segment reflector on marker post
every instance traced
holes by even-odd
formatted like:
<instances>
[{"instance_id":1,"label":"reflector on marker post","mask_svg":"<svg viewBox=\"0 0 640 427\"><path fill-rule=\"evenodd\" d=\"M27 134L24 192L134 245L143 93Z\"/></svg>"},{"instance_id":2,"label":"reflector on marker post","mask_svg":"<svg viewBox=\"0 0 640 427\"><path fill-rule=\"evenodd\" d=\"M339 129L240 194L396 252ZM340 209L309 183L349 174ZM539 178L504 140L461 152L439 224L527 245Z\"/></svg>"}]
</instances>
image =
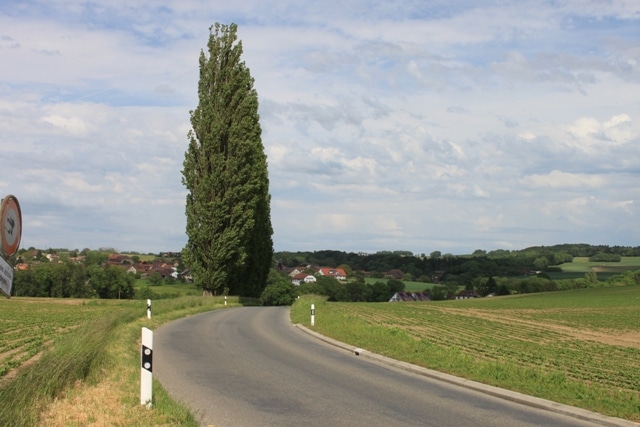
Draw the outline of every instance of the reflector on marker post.
<instances>
[{"instance_id":1,"label":"reflector on marker post","mask_svg":"<svg viewBox=\"0 0 640 427\"><path fill-rule=\"evenodd\" d=\"M141 405L145 405L150 408L152 404L152 376L153 354L153 331L143 327L142 332L141 361L141 378L140 401Z\"/></svg>"}]
</instances>

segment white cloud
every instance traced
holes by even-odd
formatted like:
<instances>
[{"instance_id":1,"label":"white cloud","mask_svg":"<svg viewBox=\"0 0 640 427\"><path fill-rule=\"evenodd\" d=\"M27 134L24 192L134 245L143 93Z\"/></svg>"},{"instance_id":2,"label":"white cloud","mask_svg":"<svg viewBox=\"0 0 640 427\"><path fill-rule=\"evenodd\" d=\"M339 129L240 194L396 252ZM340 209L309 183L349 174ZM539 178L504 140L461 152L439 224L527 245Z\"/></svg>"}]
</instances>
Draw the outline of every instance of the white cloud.
<instances>
[{"instance_id":1,"label":"white cloud","mask_svg":"<svg viewBox=\"0 0 640 427\"><path fill-rule=\"evenodd\" d=\"M637 102L640 55L637 32L639 6L632 2L565 1L560 4L509 2L395 2L367 1L316 3L256 1L204 5L195 1L118 1L101 4L56 0L0 4L0 146L2 150L0 192L16 194L24 208L24 245L46 247L113 247L145 251L178 250L185 244L184 189L180 178L191 111L197 104L198 54L205 47L208 27L216 21L238 23L245 55L259 95L263 142L268 156L276 250L320 249L470 252L479 248L520 248L528 245L576 242L637 245L640 229L637 222L640 181L638 173L640 133Z\"/></svg>"},{"instance_id":2,"label":"white cloud","mask_svg":"<svg viewBox=\"0 0 640 427\"><path fill-rule=\"evenodd\" d=\"M544 175L532 175L522 179L523 184L528 186L544 188L566 189L568 188L591 189L599 189L604 187L608 184L608 180L603 176L584 174L574 174L556 170Z\"/></svg>"},{"instance_id":3,"label":"white cloud","mask_svg":"<svg viewBox=\"0 0 640 427\"><path fill-rule=\"evenodd\" d=\"M620 114L612 117L608 120L602 122L592 117L582 117L578 119L572 124L567 127L568 132L572 138L567 138L566 143L571 146L587 152L595 152L608 150L613 146L617 146L629 143L638 134L634 134L631 124L631 119L629 115L625 114Z\"/></svg>"}]
</instances>

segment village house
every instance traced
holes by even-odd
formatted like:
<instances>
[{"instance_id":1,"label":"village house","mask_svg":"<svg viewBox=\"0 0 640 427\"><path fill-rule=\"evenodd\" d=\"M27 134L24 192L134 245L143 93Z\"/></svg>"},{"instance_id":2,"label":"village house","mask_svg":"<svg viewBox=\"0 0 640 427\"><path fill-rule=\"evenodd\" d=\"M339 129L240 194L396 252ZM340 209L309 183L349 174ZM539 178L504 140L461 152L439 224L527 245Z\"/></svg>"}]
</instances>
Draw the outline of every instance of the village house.
<instances>
[{"instance_id":1,"label":"village house","mask_svg":"<svg viewBox=\"0 0 640 427\"><path fill-rule=\"evenodd\" d=\"M56 254L46 254L46 258L51 262L55 262L59 261L59 256Z\"/></svg>"},{"instance_id":2,"label":"village house","mask_svg":"<svg viewBox=\"0 0 640 427\"><path fill-rule=\"evenodd\" d=\"M422 291L423 292L406 292L396 292L389 300L389 302L397 302L420 301L431 301L430 295L426 292Z\"/></svg>"},{"instance_id":3,"label":"village house","mask_svg":"<svg viewBox=\"0 0 640 427\"><path fill-rule=\"evenodd\" d=\"M129 257L125 255L117 254L109 254L107 260L107 264L112 266L119 265L133 265L134 261Z\"/></svg>"},{"instance_id":4,"label":"village house","mask_svg":"<svg viewBox=\"0 0 640 427\"><path fill-rule=\"evenodd\" d=\"M462 290L455 295L455 299L458 300L463 299L467 299L480 298L480 296L476 291L470 290Z\"/></svg>"},{"instance_id":5,"label":"village house","mask_svg":"<svg viewBox=\"0 0 640 427\"><path fill-rule=\"evenodd\" d=\"M316 274L318 274L324 276L332 277L340 281L345 281L347 278L346 272L341 268L320 267L316 270Z\"/></svg>"},{"instance_id":6,"label":"village house","mask_svg":"<svg viewBox=\"0 0 640 427\"><path fill-rule=\"evenodd\" d=\"M305 273L299 273L291 277L291 283L296 286L298 286L303 283L315 283L317 280L315 276L311 274Z\"/></svg>"}]
</instances>

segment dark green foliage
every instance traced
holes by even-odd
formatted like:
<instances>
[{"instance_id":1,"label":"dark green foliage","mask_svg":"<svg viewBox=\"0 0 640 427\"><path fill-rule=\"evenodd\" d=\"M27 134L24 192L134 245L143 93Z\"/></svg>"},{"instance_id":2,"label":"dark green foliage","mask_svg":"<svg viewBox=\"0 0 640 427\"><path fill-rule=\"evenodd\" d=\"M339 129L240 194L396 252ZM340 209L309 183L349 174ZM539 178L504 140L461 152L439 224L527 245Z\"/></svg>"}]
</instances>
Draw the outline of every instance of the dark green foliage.
<instances>
[{"instance_id":1,"label":"dark green foliage","mask_svg":"<svg viewBox=\"0 0 640 427\"><path fill-rule=\"evenodd\" d=\"M349 300L353 302L360 302L369 301L368 293L368 288L363 279L346 283L346 288Z\"/></svg>"},{"instance_id":2,"label":"dark green foliage","mask_svg":"<svg viewBox=\"0 0 640 427\"><path fill-rule=\"evenodd\" d=\"M482 282L480 286L479 285L477 291L482 297L486 296L490 294L496 294L498 289L497 284L493 276L487 279L487 280Z\"/></svg>"},{"instance_id":3,"label":"dark green foliage","mask_svg":"<svg viewBox=\"0 0 640 427\"><path fill-rule=\"evenodd\" d=\"M155 271L150 274L149 274L147 279L152 286L159 286L163 279L162 275L159 272Z\"/></svg>"},{"instance_id":4,"label":"dark green foliage","mask_svg":"<svg viewBox=\"0 0 640 427\"><path fill-rule=\"evenodd\" d=\"M133 297L134 293L133 285L134 279L133 275L128 273L123 268L112 266L101 267L95 266L90 266L87 270L89 282L99 298L122 299L129 299Z\"/></svg>"},{"instance_id":5,"label":"dark green foliage","mask_svg":"<svg viewBox=\"0 0 640 427\"><path fill-rule=\"evenodd\" d=\"M96 265L102 265L107 260L108 256L108 252L98 251L94 251L86 249L81 252L85 257L85 266Z\"/></svg>"},{"instance_id":6,"label":"dark green foliage","mask_svg":"<svg viewBox=\"0 0 640 427\"><path fill-rule=\"evenodd\" d=\"M599 253L590 257L589 256L589 261L592 262L620 262L622 257L618 254L603 253Z\"/></svg>"},{"instance_id":7,"label":"dark green foliage","mask_svg":"<svg viewBox=\"0 0 640 427\"><path fill-rule=\"evenodd\" d=\"M183 253L183 259L198 286L213 293L221 293L227 287L230 294L253 297L259 297L265 287L273 254L269 185L266 156L262 142L258 111L258 99L249 70L241 60L242 43L237 40L235 23L229 26L217 24L211 29L206 53L200 54L199 104L191 114L192 129L189 133L189 146L185 154L183 182L189 192L186 199L187 233L188 241Z\"/></svg>"},{"instance_id":8,"label":"dark green foliage","mask_svg":"<svg viewBox=\"0 0 640 427\"><path fill-rule=\"evenodd\" d=\"M273 306L291 305L295 300L295 290L288 278L278 273L274 270L271 270L267 280L267 285L260 297L264 305Z\"/></svg>"},{"instance_id":9,"label":"dark green foliage","mask_svg":"<svg viewBox=\"0 0 640 427\"><path fill-rule=\"evenodd\" d=\"M117 299L131 299L134 293L133 287L134 277L121 268L112 266L102 267L97 265L85 266L68 262L62 263L52 263L35 264L25 271L17 270L14 275L14 288L13 292L15 296L79 298L90 298L95 297Z\"/></svg>"},{"instance_id":10,"label":"dark green foliage","mask_svg":"<svg viewBox=\"0 0 640 427\"><path fill-rule=\"evenodd\" d=\"M329 297L329 301L349 301L348 293L345 285L332 277L322 276L317 277L317 284L322 290L321 294Z\"/></svg>"},{"instance_id":11,"label":"dark green foliage","mask_svg":"<svg viewBox=\"0 0 640 427\"><path fill-rule=\"evenodd\" d=\"M371 286L371 292L370 301L375 302L384 302L388 301L393 294L390 291L388 284L384 282L378 281Z\"/></svg>"},{"instance_id":12,"label":"dark green foliage","mask_svg":"<svg viewBox=\"0 0 640 427\"><path fill-rule=\"evenodd\" d=\"M395 279L383 280L378 281L372 284L366 284L362 278L357 279L346 283L342 283L331 277L323 276L317 276L317 283L305 283L298 286L296 290L299 295L314 294L327 296L329 301L373 302L387 302L397 292L403 291L406 288L404 282Z\"/></svg>"},{"instance_id":13,"label":"dark green foliage","mask_svg":"<svg viewBox=\"0 0 640 427\"><path fill-rule=\"evenodd\" d=\"M447 290L445 286L435 286L428 292L430 293L430 297L432 301L439 301L447 299Z\"/></svg>"},{"instance_id":14,"label":"dark green foliage","mask_svg":"<svg viewBox=\"0 0 640 427\"><path fill-rule=\"evenodd\" d=\"M389 279L387 282L387 287L388 285L390 295L389 298L394 294L397 292L401 292L405 290L405 283L400 280L394 279Z\"/></svg>"},{"instance_id":15,"label":"dark green foliage","mask_svg":"<svg viewBox=\"0 0 640 427\"><path fill-rule=\"evenodd\" d=\"M536 276L532 276L530 277L519 281L515 289L520 293L532 293L554 291L558 290L557 285L555 282L545 278Z\"/></svg>"},{"instance_id":16,"label":"dark green foliage","mask_svg":"<svg viewBox=\"0 0 640 427\"><path fill-rule=\"evenodd\" d=\"M508 287L504 284L502 284L497 287L496 295L499 296L510 295L511 293L511 292Z\"/></svg>"},{"instance_id":17,"label":"dark green foliage","mask_svg":"<svg viewBox=\"0 0 640 427\"><path fill-rule=\"evenodd\" d=\"M629 271L621 273L622 274L615 275L610 278L606 282L608 286L617 286L636 285L640 285L640 269L635 271Z\"/></svg>"}]
</instances>

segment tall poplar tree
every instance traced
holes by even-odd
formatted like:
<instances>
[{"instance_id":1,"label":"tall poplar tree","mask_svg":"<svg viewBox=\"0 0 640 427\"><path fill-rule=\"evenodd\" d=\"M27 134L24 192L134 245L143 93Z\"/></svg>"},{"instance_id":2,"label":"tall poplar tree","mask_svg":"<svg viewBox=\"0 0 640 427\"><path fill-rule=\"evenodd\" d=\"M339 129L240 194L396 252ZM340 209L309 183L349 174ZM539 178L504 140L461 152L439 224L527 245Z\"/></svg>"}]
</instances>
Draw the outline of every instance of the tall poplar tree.
<instances>
[{"instance_id":1,"label":"tall poplar tree","mask_svg":"<svg viewBox=\"0 0 640 427\"><path fill-rule=\"evenodd\" d=\"M268 173L258 114L258 98L249 69L241 59L242 43L237 40L237 24L223 25L217 23L211 29L207 46L208 56L203 50L199 57L200 75L198 87L199 101L197 108L190 112L192 130L188 133L189 145L185 155L182 183L188 188L186 207L188 241L183 253L183 258L195 281L205 291L220 294L227 288L230 294L244 296L259 297L265 286L272 260L273 252Z\"/></svg>"}]
</instances>

